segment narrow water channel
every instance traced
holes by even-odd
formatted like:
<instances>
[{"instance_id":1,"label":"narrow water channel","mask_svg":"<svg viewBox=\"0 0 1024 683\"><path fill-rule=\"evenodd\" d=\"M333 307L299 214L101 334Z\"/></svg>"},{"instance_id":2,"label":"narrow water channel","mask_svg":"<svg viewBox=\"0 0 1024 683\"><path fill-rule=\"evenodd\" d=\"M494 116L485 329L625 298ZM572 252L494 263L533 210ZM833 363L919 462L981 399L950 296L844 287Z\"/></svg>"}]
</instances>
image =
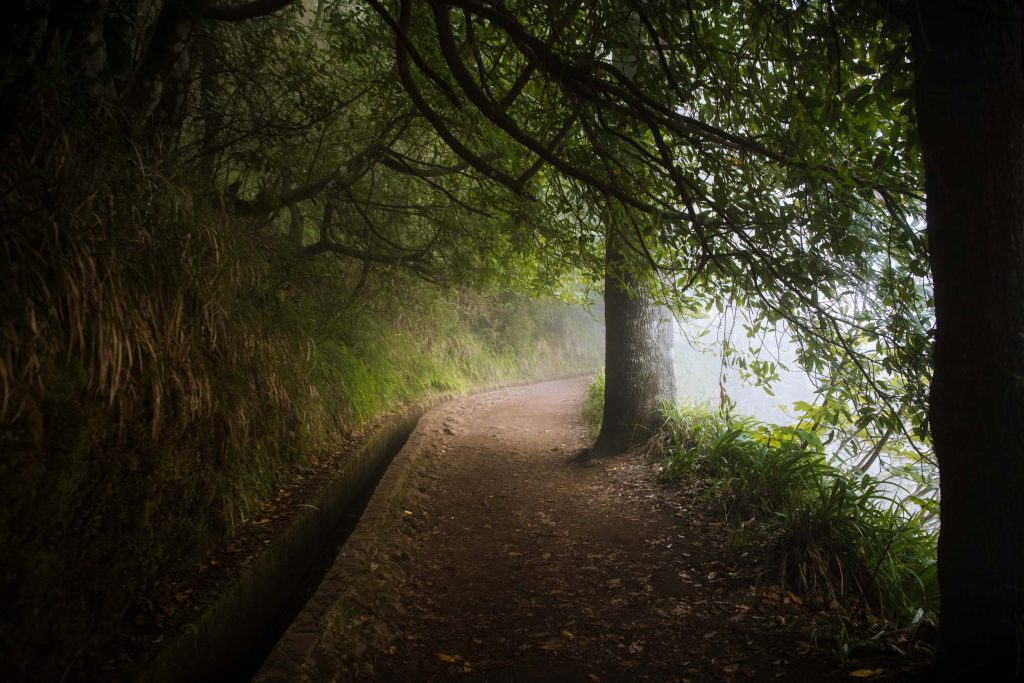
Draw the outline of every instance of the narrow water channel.
<instances>
[{"instance_id":1,"label":"narrow water channel","mask_svg":"<svg viewBox=\"0 0 1024 683\"><path fill-rule=\"evenodd\" d=\"M335 561L340 551L358 524L368 503L387 469L397 454L404 446L415 425L412 429L398 442L376 470L331 534L321 551L298 585L294 588L271 625L251 647L244 657L230 664L222 674L212 677L211 681L238 683L247 683L252 680L276 645L313 595Z\"/></svg>"}]
</instances>

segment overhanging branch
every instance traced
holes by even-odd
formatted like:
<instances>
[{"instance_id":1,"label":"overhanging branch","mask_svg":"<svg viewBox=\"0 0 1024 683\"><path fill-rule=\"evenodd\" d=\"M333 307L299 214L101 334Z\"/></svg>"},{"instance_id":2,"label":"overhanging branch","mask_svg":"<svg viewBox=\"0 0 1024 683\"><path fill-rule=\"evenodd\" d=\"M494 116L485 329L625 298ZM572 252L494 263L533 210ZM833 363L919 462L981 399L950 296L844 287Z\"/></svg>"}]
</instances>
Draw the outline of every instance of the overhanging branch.
<instances>
[{"instance_id":1,"label":"overhanging branch","mask_svg":"<svg viewBox=\"0 0 1024 683\"><path fill-rule=\"evenodd\" d=\"M344 164L322 178L290 189L278 195L262 195L253 200L234 199L235 212L241 216L256 216L272 212L280 208L287 207L301 201L312 199L336 182L347 185L355 182L366 173L370 166L383 152L383 148L376 144L355 155Z\"/></svg>"},{"instance_id":2,"label":"overhanging branch","mask_svg":"<svg viewBox=\"0 0 1024 683\"><path fill-rule=\"evenodd\" d=\"M238 5L212 5L207 7L203 14L204 18L220 21L231 22L238 22L272 14L290 5L294 4L296 0L251 0L253 1Z\"/></svg>"}]
</instances>

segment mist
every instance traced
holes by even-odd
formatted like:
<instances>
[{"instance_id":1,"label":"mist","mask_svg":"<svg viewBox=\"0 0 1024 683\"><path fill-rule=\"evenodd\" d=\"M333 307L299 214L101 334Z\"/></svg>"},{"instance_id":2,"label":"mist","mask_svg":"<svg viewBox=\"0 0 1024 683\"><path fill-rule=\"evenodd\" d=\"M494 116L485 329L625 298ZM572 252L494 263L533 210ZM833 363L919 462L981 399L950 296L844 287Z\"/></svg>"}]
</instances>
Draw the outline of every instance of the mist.
<instances>
[{"instance_id":1,"label":"mist","mask_svg":"<svg viewBox=\"0 0 1024 683\"><path fill-rule=\"evenodd\" d=\"M673 350L677 401L716 409L720 406L722 387L734 403L733 414L750 416L765 422L785 425L793 421L792 404L797 401L812 403L815 397L812 381L796 362L795 343L782 329L763 337L749 339L742 325L742 312L738 321L732 315L710 314L704 317L679 320L674 331ZM750 380L744 381L739 368L732 367L737 355L746 355L759 350L762 360L771 360L777 363L779 379L770 384L770 394ZM734 351L726 366L722 365L722 348L726 340Z\"/></svg>"}]
</instances>

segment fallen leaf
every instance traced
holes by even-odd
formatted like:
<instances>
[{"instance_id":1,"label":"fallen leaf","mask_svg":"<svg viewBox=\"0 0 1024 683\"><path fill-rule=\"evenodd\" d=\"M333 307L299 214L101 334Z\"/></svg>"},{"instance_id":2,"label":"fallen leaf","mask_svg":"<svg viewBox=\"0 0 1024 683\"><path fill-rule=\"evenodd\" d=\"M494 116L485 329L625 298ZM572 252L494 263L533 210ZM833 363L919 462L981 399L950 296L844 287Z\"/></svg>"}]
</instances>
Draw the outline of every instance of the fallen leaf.
<instances>
[{"instance_id":1,"label":"fallen leaf","mask_svg":"<svg viewBox=\"0 0 1024 683\"><path fill-rule=\"evenodd\" d=\"M857 678L869 678L881 675L886 672L884 668L871 669L863 668L849 672L849 676Z\"/></svg>"},{"instance_id":2,"label":"fallen leaf","mask_svg":"<svg viewBox=\"0 0 1024 683\"><path fill-rule=\"evenodd\" d=\"M568 640L573 640L575 639L575 635L567 630L561 630L561 635Z\"/></svg>"},{"instance_id":3,"label":"fallen leaf","mask_svg":"<svg viewBox=\"0 0 1024 683\"><path fill-rule=\"evenodd\" d=\"M802 605L803 603L802 599L798 596L791 592L787 592L786 594L789 599L793 602L798 605Z\"/></svg>"},{"instance_id":4,"label":"fallen leaf","mask_svg":"<svg viewBox=\"0 0 1024 683\"><path fill-rule=\"evenodd\" d=\"M447 663L457 663L459 657L439 652L437 651L436 656L439 661Z\"/></svg>"},{"instance_id":5,"label":"fallen leaf","mask_svg":"<svg viewBox=\"0 0 1024 683\"><path fill-rule=\"evenodd\" d=\"M740 668L740 664L731 664L725 666L724 669L725 672L731 674L738 672Z\"/></svg>"},{"instance_id":6,"label":"fallen leaf","mask_svg":"<svg viewBox=\"0 0 1024 683\"><path fill-rule=\"evenodd\" d=\"M561 647L562 643L560 639L556 637L552 637L539 646L540 649L550 651L556 651Z\"/></svg>"}]
</instances>

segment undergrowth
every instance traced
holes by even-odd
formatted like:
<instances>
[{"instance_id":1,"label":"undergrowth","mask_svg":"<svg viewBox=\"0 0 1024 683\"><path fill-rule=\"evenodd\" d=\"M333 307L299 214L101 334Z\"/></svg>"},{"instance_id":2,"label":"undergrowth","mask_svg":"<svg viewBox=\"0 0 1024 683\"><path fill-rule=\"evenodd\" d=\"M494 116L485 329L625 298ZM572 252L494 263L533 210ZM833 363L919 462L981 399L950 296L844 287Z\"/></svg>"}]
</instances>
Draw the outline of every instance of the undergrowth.
<instances>
[{"instance_id":1,"label":"undergrowth","mask_svg":"<svg viewBox=\"0 0 1024 683\"><path fill-rule=\"evenodd\" d=\"M816 432L762 423L749 418L730 419L708 409L680 405L664 407L664 429L646 449L666 459L664 477L670 481L698 481L704 504L734 527L741 537L768 539L778 560L779 580L789 588L831 604L840 601L860 607L892 629L911 629L925 621L933 622L938 605L935 528L928 523L926 512L908 506L889 485L870 476L829 462ZM603 375L590 385L584 404L584 414L592 426L600 424L604 392Z\"/></svg>"},{"instance_id":2,"label":"undergrowth","mask_svg":"<svg viewBox=\"0 0 1024 683\"><path fill-rule=\"evenodd\" d=\"M605 373L603 367L588 386L583 402L583 419L590 427L592 437L596 437L599 433L603 417L605 386Z\"/></svg>"},{"instance_id":3,"label":"undergrowth","mask_svg":"<svg viewBox=\"0 0 1024 683\"><path fill-rule=\"evenodd\" d=\"M0 270L5 276L0 298L0 539L0 592L5 596L0 632L6 651L29 653L19 661L42 679L59 679L79 654L97 646L144 612L155 583L195 564L275 492L280 482L382 413L427 395L596 366L599 350L588 345L588 314L556 303L535 303L496 288L439 287L402 273L337 259L300 259L278 230L237 220L170 166L149 165L125 150L79 146L60 138L41 142L21 159L10 149L0 172ZM29 676L18 664L4 663L13 679ZM499 339L492 334L495 321L512 331Z\"/></svg>"},{"instance_id":4,"label":"undergrowth","mask_svg":"<svg viewBox=\"0 0 1024 683\"><path fill-rule=\"evenodd\" d=\"M829 461L817 434L805 430L766 424L750 419L730 420L706 409L677 406L665 412L666 478L698 478L705 503L738 528L753 529L770 539L778 557L780 578L784 585L829 602L844 601L861 607L895 628L914 627L924 619L933 620L938 604L936 565L936 535L923 512L908 507L886 483L858 471L845 469Z\"/></svg>"}]
</instances>

